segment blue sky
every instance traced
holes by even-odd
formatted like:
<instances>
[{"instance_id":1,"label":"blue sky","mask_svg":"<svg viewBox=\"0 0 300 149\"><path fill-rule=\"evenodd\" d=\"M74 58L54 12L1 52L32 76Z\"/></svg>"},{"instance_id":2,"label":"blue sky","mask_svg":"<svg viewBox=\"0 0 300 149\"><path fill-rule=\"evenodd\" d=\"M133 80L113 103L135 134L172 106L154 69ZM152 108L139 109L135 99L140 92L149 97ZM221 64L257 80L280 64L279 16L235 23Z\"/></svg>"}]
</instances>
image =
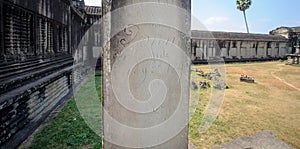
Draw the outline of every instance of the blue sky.
<instances>
[{"instance_id":1,"label":"blue sky","mask_svg":"<svg viewBox=\"0 0 300 149\"><path fill-rule=\"evenodd\" d=\"M300 26L300 0L252 0L252 4L250 8L246 12L249 28L251 33L267 33L271 30L281 26ZM242 32L246 32L244 20L242 12L236 9L236 0L192 0L192 8L193 22L192 29L207 29L213 31L225 31ZM86 5L101 5L101 0L85 0Z\"/></svg>"},{"instance_id":2,"label":"blue sky","mask_svg":"<svg viewBox=\"0 0 300 149\"><path fill-rule=\"evenodd\" d=\"M101 0L84 0L86 5L93 6L101 6Z\"/></svg>"},{"instance_id":3,"label":"blue sky","mask_svg":"<svg viewBox=\"0 0 300 149\"><path fill-rule=\"evenodd\" d=\"M300 0L252 0L252 4L250 8L246 11L247 18L249 26L250 32L255 33L267 33L271 30L281 26L300 26ZM236 9L236 0L192 0L192 12L193 16L206 26L208 30L215 31L227 31L242 32L246 32L244 20L242 12ZM191 28L199 28L199 26L195 25Z\"/></svg>"}]
</instances>

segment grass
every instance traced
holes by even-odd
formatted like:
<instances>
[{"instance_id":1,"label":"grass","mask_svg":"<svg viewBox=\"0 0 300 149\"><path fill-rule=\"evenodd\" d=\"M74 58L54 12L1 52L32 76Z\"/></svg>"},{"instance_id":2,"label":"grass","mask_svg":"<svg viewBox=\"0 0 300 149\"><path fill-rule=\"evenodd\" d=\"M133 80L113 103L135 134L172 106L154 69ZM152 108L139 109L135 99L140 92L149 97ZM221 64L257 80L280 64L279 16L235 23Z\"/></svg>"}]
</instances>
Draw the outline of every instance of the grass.
<instances>
[{"instance_id":1,"label":"grass","mask_svg":"<svg viewBox=\"0 0 300 149\"><path fill-rule=\"evenodd\" d=\"M276 62L267 62L265 63L231 64L226 64L226 81L230 88L225 91L225 96L223 105L217 119L205 133L200 133L199 130L205 107L210 99L210 90L200 90L200 93L192 90L192 94L201 94L198 97L199 103L196 107L197 109L195 114L191 115L189 134L189 140L198 148L211 148L234 140L239 137L252 135L263 130L272 130L276 134L278 138L297 148L300 148L300 92L295 88L300 88L300 71L299 67L284 65L284 63ZM238 77L242 74L247 74L255 77L256 82L255 84L240 82ZM196 68L200 68L206 72L210 71L207 65L203 65L201 66L193 66ZM281 79L281 81L273 77L272 74ZM287 84L291 84L294 88Z\"/></svg>"},{"instance_id":2,"label":"grass","mask_svg":"<svg viewBox=\"0 0 300 149\"><path fill-rule=\"evenodd\" d=\"M96 149L102 148L102 142L101 135L96 135L101 133L101 128L95 128L100 130L93 131L87 124L83 118L82 119L83 114L81 114L82 110L78 110L79 105L77 100L83 97L89 97L91 85L94 85L94 80L96 83L97 94L101 95L101 84L100 86L101 79L99 76L93 77L92 75L76 94L76 96L71 99L57 115L49 119L45 126L43 127L41 131L36 134L33 141L30 146L31 149L41 149L41 148L45 149L50 148L48 149L57 148L98 148ZM95 118L95 115L92 115L93 118L97 120L96 125L101 127L101 119L99 120L101 117L101 113L98 112L102 109L98 109L97 113L96 111L97 118Z\"/></svg>"}]
</instances>

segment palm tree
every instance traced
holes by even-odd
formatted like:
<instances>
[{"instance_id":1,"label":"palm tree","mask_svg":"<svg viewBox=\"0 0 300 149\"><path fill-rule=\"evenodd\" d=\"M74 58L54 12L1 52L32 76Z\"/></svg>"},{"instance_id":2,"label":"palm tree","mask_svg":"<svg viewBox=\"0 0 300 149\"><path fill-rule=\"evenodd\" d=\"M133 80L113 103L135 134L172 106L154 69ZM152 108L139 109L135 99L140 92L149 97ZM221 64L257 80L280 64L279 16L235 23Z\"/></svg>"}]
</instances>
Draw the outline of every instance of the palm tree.
<instances>
[{"instance_id":1,"label":"palm tree","mask_svg":"<svg viewBox=\"0 0 300 149\"><path fill-rule=\"evenodd\" d=\"M245 22L247 31L249 33L248 23L247 22L246 15L245 11L249 8L252 2L250 1L252 0L238 0L236 1L237 7L237 9L241 11L243 11L244 17Z\"/></svg>"}]
</instances>

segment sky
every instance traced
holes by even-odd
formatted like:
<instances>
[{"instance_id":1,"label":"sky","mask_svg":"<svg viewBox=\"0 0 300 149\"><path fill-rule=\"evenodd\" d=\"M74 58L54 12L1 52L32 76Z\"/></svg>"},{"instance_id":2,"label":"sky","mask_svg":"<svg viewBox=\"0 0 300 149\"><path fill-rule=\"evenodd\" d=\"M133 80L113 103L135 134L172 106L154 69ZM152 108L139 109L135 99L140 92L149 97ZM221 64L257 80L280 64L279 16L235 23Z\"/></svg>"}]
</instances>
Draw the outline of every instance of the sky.
<instances>
[{"instance_id":1,"label":"sky","mask_svg":"<svg viewBox=\"0 0 300 149\"><path fill-rule=\"evenodd\" d=\"M101 6L101 0L84 0L86 5L91 6Z\"/></svg>"},{"instance_id":2,"label":"sky","mask_svg":"<svg viewBox=\"0 0 300 149\"><path fill-rule=\"evenodd\" d=\"M236 8L236 0L192 0L192 29L208 30L213 31L219 31L242 32L246 32L245 21L244 23L243 13ZM300 4L300 0L252 0L252 4L246 12L250 33L268 33L272 30L278 27L284 26L291 27L296 26L300 26L300 13L299 9ZM86 5L94 5L101 6L101 0L85 0Z\"/></svg>"}]
</instances>

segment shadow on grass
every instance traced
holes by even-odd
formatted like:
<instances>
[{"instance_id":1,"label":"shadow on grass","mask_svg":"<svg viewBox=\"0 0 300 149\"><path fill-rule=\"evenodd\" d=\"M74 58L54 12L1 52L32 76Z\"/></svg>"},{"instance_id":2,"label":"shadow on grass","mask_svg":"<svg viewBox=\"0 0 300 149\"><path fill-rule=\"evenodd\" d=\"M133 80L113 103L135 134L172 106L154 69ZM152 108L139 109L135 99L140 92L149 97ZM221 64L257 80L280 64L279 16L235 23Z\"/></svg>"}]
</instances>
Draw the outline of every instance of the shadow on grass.
<instances>
[{"instance_id":1,"label":"shadow on grass","mask_svg":"<svg viewBox=\"0 0 300 149\"><path fill-rule=\"evenodd\" d=\"M90 129L81 116L76 104L74 97L73 97L56 116L50 118L46 124L41 131L36 134L32 143L30 147L31 149L64 148L98 148L96 149L102 148L102 140L101 136L98 136L94 131ZM101 78L98 74L94 77L92 75L76 94L76 96L85 97L88 92L82 91L88 86L94 83L95 80L96 85L96 89L99 95L101 95Z\"/></svg>"}]
</instances>

